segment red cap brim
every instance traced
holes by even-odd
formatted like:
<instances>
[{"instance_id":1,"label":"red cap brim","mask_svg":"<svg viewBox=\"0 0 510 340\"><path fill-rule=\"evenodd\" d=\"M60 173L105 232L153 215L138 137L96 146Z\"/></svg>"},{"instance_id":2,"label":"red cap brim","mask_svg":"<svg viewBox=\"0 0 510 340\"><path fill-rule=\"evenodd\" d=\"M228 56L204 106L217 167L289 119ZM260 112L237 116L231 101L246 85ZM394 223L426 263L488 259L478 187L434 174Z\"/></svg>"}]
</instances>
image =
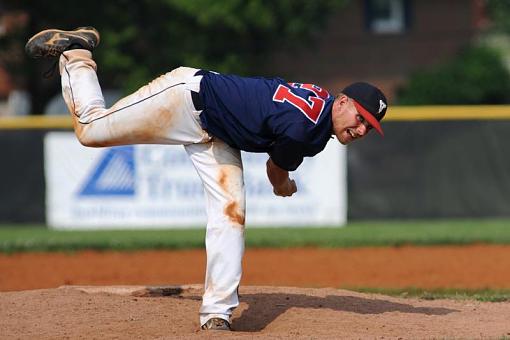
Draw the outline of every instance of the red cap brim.
<instances>
[{"instance_id":1,"label":"red cap brim","mask_svg":"<svg viewBox=\"0 0 510 340\"><path fill-rule=\"evenodd\" d=\"M353 98L353 102L358 112L381 136L384 136L384 134L380 124L378 120L368 111L360 104L355 100Z\"/></svg>"}]
</instances>

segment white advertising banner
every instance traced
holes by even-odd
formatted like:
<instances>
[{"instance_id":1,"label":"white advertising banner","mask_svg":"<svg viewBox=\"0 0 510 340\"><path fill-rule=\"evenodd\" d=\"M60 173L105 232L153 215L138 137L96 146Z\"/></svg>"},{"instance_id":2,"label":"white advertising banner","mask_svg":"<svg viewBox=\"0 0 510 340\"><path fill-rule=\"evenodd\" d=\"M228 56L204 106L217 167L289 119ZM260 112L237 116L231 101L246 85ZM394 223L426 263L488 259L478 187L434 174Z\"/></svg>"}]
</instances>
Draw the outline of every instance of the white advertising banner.
<instances>
[{"instance_id":1,"label":"white advertising banner","mask_svg":"<svg viewBox=\"0 0 510 340\"><path fill-rule=\"evenodd\" d=\"M182 146L140 145L103 148L89 148L81 146L72 132L50 132L45 137L45 161L47 222L50 227L60 229L133 228L173 228L204 227L206 223L205 202L202 186L193 166ZM335 141L331 141L323 152L312 158L306 158L298 170L291 173L298 186L298 192L289 198L276 197L266 176L265 165L268 156L264 154L242 153L247 202L246 227L265 226L341 226L346 220L346 149Z\"/></svg>"}]
</instances>

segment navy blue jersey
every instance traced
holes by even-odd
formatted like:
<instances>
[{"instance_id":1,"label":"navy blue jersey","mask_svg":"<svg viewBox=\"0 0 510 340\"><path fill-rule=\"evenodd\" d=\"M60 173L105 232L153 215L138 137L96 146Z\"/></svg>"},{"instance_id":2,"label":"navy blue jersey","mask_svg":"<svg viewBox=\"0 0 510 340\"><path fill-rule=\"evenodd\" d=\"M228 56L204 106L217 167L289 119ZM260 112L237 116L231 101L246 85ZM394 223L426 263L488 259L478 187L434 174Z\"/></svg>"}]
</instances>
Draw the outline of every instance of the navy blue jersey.
<instances>
[{"instance_id":1,"label":"navy blue jersey","mask_svg":"<svg viewBox=\"0 0 510 340\"><path fill-rule=\"evenodd\" d=\"M328 92L312 84L287 83L282 79L251 78L206 72L200 84L200 96L204 105L204 109L200 116L203 127L212 135L219 138L234 148L251 152L267 152L275 164L288 171L295 170L302 162L304 156L313 156L323 150L332 133L331 109L334 99Z\"/></svg>"}]
</instances>

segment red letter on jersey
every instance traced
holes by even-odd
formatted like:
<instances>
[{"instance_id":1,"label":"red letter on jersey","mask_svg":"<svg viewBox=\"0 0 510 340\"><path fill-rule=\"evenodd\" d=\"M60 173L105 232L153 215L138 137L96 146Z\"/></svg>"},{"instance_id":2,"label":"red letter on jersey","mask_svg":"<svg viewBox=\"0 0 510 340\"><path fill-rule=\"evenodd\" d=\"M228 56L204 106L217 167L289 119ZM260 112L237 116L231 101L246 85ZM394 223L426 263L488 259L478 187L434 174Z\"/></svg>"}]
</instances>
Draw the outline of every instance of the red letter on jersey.
<instances>
[{"instance_id":1,"label":"red letter on jersey","mask_svg":"<svg viewBox=\"0 0 510 340\"><path fill-rule=\"evenodd\" d=\"M279 85L273 96L273 100L280 103L287 102L298 109L310 120L315 124L316 124L325 106L325 99L329 98L329 93L321 88L312 84L303 84L291 83L290 86L297 88L302 88L310 91L313 93L306 99L292 93L291 89L283 85Z\"/></svg>"}]
</instances>

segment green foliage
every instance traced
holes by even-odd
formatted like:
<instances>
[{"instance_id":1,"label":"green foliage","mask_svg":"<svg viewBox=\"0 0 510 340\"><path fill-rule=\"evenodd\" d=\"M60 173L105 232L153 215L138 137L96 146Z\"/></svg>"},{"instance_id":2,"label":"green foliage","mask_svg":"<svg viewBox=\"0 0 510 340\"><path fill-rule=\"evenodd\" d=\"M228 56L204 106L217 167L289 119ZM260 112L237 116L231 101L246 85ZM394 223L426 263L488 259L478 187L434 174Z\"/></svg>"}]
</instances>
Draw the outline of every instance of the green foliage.
<instances>
[{"instance_id":1,"label":"green foliage","mask_svg":"<svg viewBox=\"0 0 510 340\"><path fill-rule=\"evenodd\" d=\"M406 105L441 104L497 104L510 102L510 76L504 64L500 55L496 50L485 47L470 47L461 52L454 60L430 70L421 71L412 75L407 84L398 92L398 103Z\"/></svg>"},{"instance_id":2,"label":"green foliage","mask_svg":"<svg viewBox=\"0 0 510 340\"><path fill-rule=\"evenodd\" d=\"M510 1L504 0L486 0L485 3L487 9L487 13L490 18L492 22L493 30L499 32L503 32L510 33L510 22L508 19L510 15Z\"/></svg>"},{"instance_id":3,"label":"green foliage","mask_svg":"<svg viewBox=\"0 0 510 340\"><path fill-rule=\"evenodd\" d=\"M63 0L52 0L50 6L48 2L37 0L5 0L6 4L13 8L28 11L32 23L25 33L24 40L37 31L51 27L71 29L81 26L94 26L100 31L102 41L95 54L99 67L98 71L103 87L124 88L127 92L135 89L157 76L181 65L232 73L252 74L256 72L258 63L278 46L305 45L323 27L333 10L343 4L346 0L278 0L224 0L127 0L107 1L91 0L79 3Z\"/></svg>"}]
</instances>

